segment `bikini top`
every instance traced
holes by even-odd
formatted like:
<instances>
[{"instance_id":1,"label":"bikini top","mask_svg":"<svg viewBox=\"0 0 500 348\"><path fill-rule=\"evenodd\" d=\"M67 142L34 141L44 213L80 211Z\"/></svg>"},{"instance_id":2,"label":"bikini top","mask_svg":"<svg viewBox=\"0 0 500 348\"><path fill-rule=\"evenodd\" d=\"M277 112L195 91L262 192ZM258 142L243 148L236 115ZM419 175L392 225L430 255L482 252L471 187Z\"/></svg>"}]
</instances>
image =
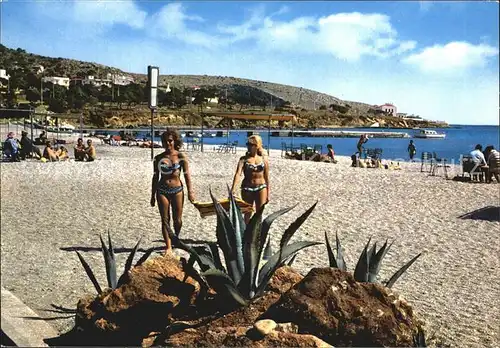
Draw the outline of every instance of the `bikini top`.
<instances>
[{"instance_id":1,"label":"bikini top","mask_svg":"<svg viewBox=\"0 0 500 348\"><path fill-rule=\"evenodd\" d=\"M177 162L179 163L175 163L171 166L167 163L160 163L160 172L164 175L169 175L173 174L176 170L180 170L182 168L181 163L182 162Z\"/></svg>"},{"instance_id":2,"label":"bikini top","mask_svg":"<svg viewBox=\"0 0 500 348\"><path fill-rule=\"evenodd\" d=\"M245 166L250 169L257 172L262 171L264 170L265 166L264 162L262 162L258 164L252 164L245 161Z\"/></svg>"}]
</instances>

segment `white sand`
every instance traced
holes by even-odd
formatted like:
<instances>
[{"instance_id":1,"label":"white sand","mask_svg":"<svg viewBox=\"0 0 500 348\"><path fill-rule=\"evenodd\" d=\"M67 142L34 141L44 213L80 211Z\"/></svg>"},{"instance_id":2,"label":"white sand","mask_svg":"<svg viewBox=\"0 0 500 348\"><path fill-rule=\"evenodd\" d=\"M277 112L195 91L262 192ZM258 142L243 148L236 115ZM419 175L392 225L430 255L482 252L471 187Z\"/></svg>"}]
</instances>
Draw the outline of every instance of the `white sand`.
<instances>
[{"instance_id":1,"label":"white sand","mask_svg":"<svg viewBox=\"0 0 500 348\"><path fill-rule=\"evenodd\" d=\"M499 185L461 183L420 173L418 164L402 163L403 171L350 168L350 159L341 157L338 164L314 163L281 159L278 151L271 151L271 200L266 214L297 203L298 207L276 221L271 231L273 247L277 246L282 232L290 223L318 199L318 207L293 239L324 241L324 231L329 232L332 241L337 231L345 250L349 270L353 270L358 257L369 236L381 243L387 238L396 240L383 265L381 279L386 279L405 262L421 251L426 252L395 285L395 289L403 294L426 321L431 332L439 330L438 335L453 345L478 347L498 345L498 324L500 320L499 222L457 219L460 215L488 205L499 205ZM142 247L161 246L160 218L157 209L149 206L152 166L149 149L98 146L98 159L95 163L65 162L44 164L37 161L1 164L1 240L2 284L44 317L52 317L54 313L43 312L51 303L74 308L79 297L94 290L74 252L62 251L63 247L100 247L98 234L110 230L117 248L131 248L140 236L144 236ZM225 198L240 154L220 154L209 151L204 153L189 153L195 192L198 200L209 201L209 185L216 196ZM215 240L215 217L201 219L197 211L186 199L181 237L194 240ZM300 253L294 266L305 274L310 268L328 266L326 247L321 245ZM83 253L104 286L106 280L101 253L94 250ZM69 330L74 320L58 320L49 322L61 331ZM118 253L120 272L128 253Z\"/></svg>"}]
</instances>

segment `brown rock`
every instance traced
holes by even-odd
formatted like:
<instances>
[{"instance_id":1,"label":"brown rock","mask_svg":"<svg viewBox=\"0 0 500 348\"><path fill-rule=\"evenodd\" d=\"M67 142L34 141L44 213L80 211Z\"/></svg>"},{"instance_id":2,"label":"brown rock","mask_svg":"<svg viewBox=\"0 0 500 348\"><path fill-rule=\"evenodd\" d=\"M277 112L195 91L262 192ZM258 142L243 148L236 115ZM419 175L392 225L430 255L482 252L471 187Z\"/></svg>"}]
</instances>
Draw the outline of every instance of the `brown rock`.
<instances>
[{"instance_id":1,"label":"brown rock","mask_svg":"<svg viewBox=\"0 0 500 348\"><path fill-rule=\"evenodd\" d=\"M272 320L268 319L263 319L265 320L259 320L255 322L254 327L261 335L265 336L267 335L274 330L277 326L276 322Z\"/></svg>"},{"instance_id":2,"label":"brown rock","mask_svg":"<svg viewBox=\"0 0 500 348\"><path fill-rule=\"evenodd\" d=\"M286 293L259 318L267 318L279 322L293 322L299 326L299 332L314 335L335 346L412 346L413 333L417 330L417 321L410 306L397 299L393 294L389 294L384 287L378 284L356 282L350 273L331 268L316 268L311 270L307 276Z\"/></svg>"},{"instance_id":3,"label":"brown rock","mask_svg":"<svg viewBox=\"0 0 500 348\"><path fill-rule=\"evenodd\" d=\"M303 279L304 277L299 273L289 266L283 266L276 270L276 271L268 285L269 290L279 294L282 294L288 291L294 285Z\"/></svg>"},{"instance_id":4,"label":"brown rock","mask_svg":"<svg viewBox=\"0 0 500 348\"><path fill-rule=\"evenodd\" d=\"M184 311L195 302L200 290L200 286L196 281L189 277L183 282L185 275L180 261L172 255L149 260L130 271L125 284L114 290L105 290L103 294L94 298L86 297L80 300L77 306L76 325L85 331L97 331L102 333L117 332L123 341L145 336L149 332L162 330L171 320L175 314ZM108 337L112 341L114 337Z\"/></svg>"}]
</instances>

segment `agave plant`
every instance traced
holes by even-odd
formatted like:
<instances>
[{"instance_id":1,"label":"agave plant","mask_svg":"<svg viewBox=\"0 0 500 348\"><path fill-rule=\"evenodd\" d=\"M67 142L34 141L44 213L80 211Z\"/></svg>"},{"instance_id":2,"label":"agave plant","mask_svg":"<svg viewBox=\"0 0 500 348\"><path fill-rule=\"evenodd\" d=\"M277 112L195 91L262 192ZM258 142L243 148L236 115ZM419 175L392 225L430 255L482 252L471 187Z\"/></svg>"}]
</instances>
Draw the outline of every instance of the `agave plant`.
<instances>
[{"instance_id":1,"label":"agave plant","mask_svg":"<svg viewBox=\"0 0 500 348\"><path fill-rule=\"evenodd\" d=\"M265 205L255 213L246 226L241 211L229 189L229 212L225 211L210 192L213 201L216 209L217 219L216 235L217 243L195 248L185 244L172 234L173 244L189 252L191 256L187 264L192 267L196 261L201 269L201 276L205 279L207 284L213 288L220 294L229 294L239 305L246 305L252 300L262 295L269 281L278 268L304 248L320 244L320 242L302 241L288 244L294 234L314 210L317 202L296 219L283 233L278 251L270 256L259 271L259 265L268 236L271 225L275 219L288 212L296 206L289 207L273 213L262 220ZM219 248L224 255L225 267L222 263ZM267 249L271 252L270 245Z\"/></svg>"},{"instance_id":2,"label":"agave plant","mask_svg":"<svg viewBox=\"0 0 500 348\"><path fill-rule=\"evenodd\" d=\"M383 259L389 250L393 243L389 245L385 242L381 248L377 251L376 246L376 241L369 249L371 238L370 238L364 248L355 267L354 275L355 281L376 283ZM336 257L334 254L326 232L325 233L325 237L330 267L337 268L343 271L347 271L347 269L343 254L343 252L337 233L336 236ZM420 253L405 264L397 271L392 276L389 280L384 283L386 287L391 288L394 284L409 267L420 257L422 253Z\"/></svg>"},{"instance_id":3,"label":"agave plant","mask_svg":"<svg viewBox=\"0 0 500 348\"><path fill-rule=\"evenodd\" d=\"M131 267L134 258L142 238L141 237L129 255L127 259L123 273L118 280L117 277L115 255L113 245L109 231L108 232L108 248L105 244L101 234L100 238L105 265L108 285L108 288L115 289L122 285L126 278ZM104 292L103 291L93 271L80 253L77 250L76 252L82 265L85 270L87 275L92 282L99 295ZM154 248L149 248L137 262L134 267L138 266L148 259L148 258L154 250Z\"/></svg>"}]
</instances>

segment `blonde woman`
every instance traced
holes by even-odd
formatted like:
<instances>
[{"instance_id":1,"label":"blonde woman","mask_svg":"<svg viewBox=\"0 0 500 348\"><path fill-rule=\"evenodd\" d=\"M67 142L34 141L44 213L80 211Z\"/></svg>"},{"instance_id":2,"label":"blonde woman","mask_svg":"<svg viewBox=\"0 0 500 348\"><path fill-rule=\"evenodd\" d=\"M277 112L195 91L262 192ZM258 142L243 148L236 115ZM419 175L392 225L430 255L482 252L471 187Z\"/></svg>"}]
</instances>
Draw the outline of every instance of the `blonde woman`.
<instances>
[{"instance_id":1,"label":"blonde woman","mask_svg":"<svg viewBox=\"0 0 500 348\"><path fill-rule=\"evenodd\" d=\"M270 190L269 181L269 160L262 146L262 138L257 135L251 135L247 141L247 153L240 158L233 180L232 189L233 193L236 193L236 189L242 174L245 175L241 184L241 198L246 202L255 206L256 211L269 201L269 194ZM245 213L245 220L247 224L250 220L252 213Z\"/></svg>"}]
</instances>

